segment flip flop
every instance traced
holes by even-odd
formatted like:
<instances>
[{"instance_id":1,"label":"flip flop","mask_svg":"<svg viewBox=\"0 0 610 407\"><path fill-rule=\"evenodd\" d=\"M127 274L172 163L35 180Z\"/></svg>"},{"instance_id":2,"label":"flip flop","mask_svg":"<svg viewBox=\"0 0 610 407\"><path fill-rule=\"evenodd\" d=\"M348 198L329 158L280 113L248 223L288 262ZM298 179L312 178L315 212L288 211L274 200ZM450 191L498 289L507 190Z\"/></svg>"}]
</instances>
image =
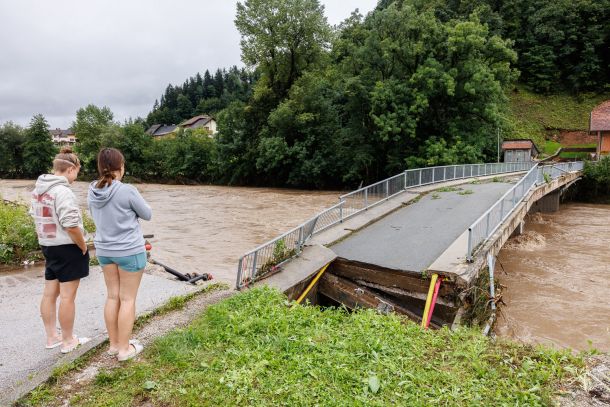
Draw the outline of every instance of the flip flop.
<instances>
[{"instance_id":1,"label":"flip flop","mask_svg":"<svg viewBox=\"0 0 610 407\"><path fill-rule=\"evenodd\" d=\"M56 342L50 345L46 345L45 348L46 349L52 349L56 348L62 344L62 340L61 339Z\"/></svg>"},{"instance_id":2,"label":"flip flop","mask_svg":"<svg viewBox=\"0 0 610 407\"><path fill-rule=\"evenodd\" d=\"M71 352L77 348L81 345L85 344L91 340L91 338L83 337L79 337L73 336L77 339L77 343L71 347L66 349L61 348L61 353L66 354Z\"/></svg>"},{"instance_id":3,"label":"flip flop","mask_svg":"<svg viewBox=\"0 0 610 407\"><path fill-rule=\"evenodd\" d=\"M126 361L132 359L136 356L143 351L143 345L139 343L134 343L129 345L134 348L134 351L129 353L128 355L121 358L117 356L117 360L120 362Z\"/></svg>"},{"instance_id":4,"label":"flip flop","mask_svg":"<svg viewBox=\"0 0 610 407\"><path fill-rule=\"evenodd\" d=\"M107 355L112 356L116 356L118 353L118 351L112 351L108 350L106 353ZM140 343L139 340L135 339L131 339L130 341L129 339L129 345L133 345L137 343L139 344Z\"/></svg>"}]
</instances>

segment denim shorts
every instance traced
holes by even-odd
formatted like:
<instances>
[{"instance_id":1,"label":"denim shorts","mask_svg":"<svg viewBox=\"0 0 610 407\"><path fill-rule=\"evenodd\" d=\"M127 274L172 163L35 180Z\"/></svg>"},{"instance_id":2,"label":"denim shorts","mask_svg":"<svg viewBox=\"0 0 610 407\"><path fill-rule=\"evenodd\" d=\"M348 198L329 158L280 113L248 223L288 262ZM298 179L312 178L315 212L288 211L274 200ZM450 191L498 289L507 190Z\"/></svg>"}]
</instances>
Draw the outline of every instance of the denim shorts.
<instances>
[{"instance_id":1,"label":"denim shorts","mask_svg":"<svg viewBox=\"0 0 610 407\"><path fill-rule=\"evenodd\" d=\"M145 268L147 260L146 252L142 252L134 255L119 257L115 257L97 256L100 265L104 266L112 264L116 264L119 268L125 271L132 272L136 272L140 271Z\"/></svg>"}]
</instances>

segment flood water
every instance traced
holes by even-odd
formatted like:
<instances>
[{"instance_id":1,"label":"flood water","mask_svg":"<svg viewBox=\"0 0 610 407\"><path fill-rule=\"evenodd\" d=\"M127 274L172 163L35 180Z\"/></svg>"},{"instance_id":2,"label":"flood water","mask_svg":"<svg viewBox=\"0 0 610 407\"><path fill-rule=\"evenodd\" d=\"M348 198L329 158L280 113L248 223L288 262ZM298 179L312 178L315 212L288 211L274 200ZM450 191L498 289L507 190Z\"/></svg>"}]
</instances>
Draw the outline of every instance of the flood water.
<instances>
[{"instance_id":1,"label":"flood water","mask_svg":"<svg viewBox=\"0 0 610 407\"><path fill-rule=\"evenodd\" d=\"M212 273L215 279L234 285L238 258L246 252L296 226L323 209L337 202L340 192L290 190L276 189L215 186L190 186L147 184L135 185L153 209L153 219L149 222L141 221L144 234L155 234L150 241L153 247L150 257L182 272ZM6 199L28 201L30 192L34 186L34 181L12 180L0 180L0 195ZM83 208L86 208L86 196L88 184L84 182L75 182L72 187ZM33 273L32 268L26 272L21 268L15 271L23 272L22 279Z\"/></svg>"},{"instance_id":2,"label":"flood water","mask_svg":"<svg viewBox=\"0 0 610 407\"><path fill-rule=\"evenodd\" d=\"M512 337L525 342L550 344L558 348L571 348L577 350L588 350L590 346L605 352L610 351L610 205L570 204L561 205L559 212L548 214L536 214L528 217L524 234L508 241L498 257L499 263L496 267L496 275L505 287L502 291L504 302L496 329L496 334Z\"/></svg>"}]
</instances>

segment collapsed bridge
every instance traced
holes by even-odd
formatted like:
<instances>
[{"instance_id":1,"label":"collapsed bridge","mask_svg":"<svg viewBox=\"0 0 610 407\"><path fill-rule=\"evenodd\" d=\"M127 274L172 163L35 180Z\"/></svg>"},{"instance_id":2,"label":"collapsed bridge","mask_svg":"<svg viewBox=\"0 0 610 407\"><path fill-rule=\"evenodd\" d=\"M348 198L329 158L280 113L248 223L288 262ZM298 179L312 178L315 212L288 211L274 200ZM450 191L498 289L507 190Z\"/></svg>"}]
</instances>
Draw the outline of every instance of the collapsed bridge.
<instances>
[{"instance_id":1,"label":"collapsed bridge","mask_svg":"<svg viewBox=\"0 0 610 407\"><path fill-rule=\"evenodd\" d=\"M337 204L290 231L246 254L239 260L237 288L241 289L255 283L273 286L285 292L290 299L333 305L341 304L350 309L361 307L375 308L381 312L395 312L428 326L437 327L459 323L465 312L472 304L467 295L473 286L480 283L481 271L489 270L493 282L493 260L511 234L522 232L526 214L536 211L554 211L559 208L560 198L564 191L581 177L583 162L577 162L543 165L536 163L518 162L435 167L411 170L342 196ZM493 297L493 284L489 284L490 297Z\"/></svg>"}]
</instances>

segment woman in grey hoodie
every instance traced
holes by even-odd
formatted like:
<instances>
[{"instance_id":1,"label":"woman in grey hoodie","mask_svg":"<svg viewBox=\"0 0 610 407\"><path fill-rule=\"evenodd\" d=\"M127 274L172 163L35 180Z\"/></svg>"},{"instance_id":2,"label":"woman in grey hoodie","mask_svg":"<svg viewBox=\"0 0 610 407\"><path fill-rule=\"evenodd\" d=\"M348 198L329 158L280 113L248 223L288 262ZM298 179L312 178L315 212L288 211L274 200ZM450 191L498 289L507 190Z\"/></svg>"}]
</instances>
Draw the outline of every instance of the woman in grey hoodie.
<instances>
[{"instance_id":1,"label":"woman in grey hoodie","mask_svg":"<svg viewBox=\"0 0 610 407\"><path fill-rule=\"evenodd\" d=\"M94 241L97 257L102 268L107 289L107 298L104 310L104 317L109 337L110 346L108 353L116 356L119 361L131 359L142 351L142 344L130 339L135 318L135 302L146 261L145 243L138 219L150 220L152 215L151 208L139 193L135 187L122 183L125 161L121 152L113 148L104 148L98 153L97 162L100 179L90 184L88 194L88 204L97 229Z\"/></svg>"},{"instance_id":2,"label":"woman in grey hoodie","mask_svg":"<svg viewBox=\"0 0 610 407\"><path fill-rule=\"evenodd\" d=\"M77 200L70 187L77 177L80 169L80 161L69 147L64 147L53 161L53 174L43 174L38 178L32 195L30 212L34 219L39 242L46 261L45 268L45 284L40 309L47 337L46 348L51 349L61 346L61 353L67 353L89 340L88 338L79 338L73 334L73 328L75 316L75 297L81 279L89 275L89 256L84 236L83 221ZM56 323L57 318L62 329L61 335L57 332ZM56 316L57 297L60 297L59 308Z\"/></svg>"}]
</instances>

